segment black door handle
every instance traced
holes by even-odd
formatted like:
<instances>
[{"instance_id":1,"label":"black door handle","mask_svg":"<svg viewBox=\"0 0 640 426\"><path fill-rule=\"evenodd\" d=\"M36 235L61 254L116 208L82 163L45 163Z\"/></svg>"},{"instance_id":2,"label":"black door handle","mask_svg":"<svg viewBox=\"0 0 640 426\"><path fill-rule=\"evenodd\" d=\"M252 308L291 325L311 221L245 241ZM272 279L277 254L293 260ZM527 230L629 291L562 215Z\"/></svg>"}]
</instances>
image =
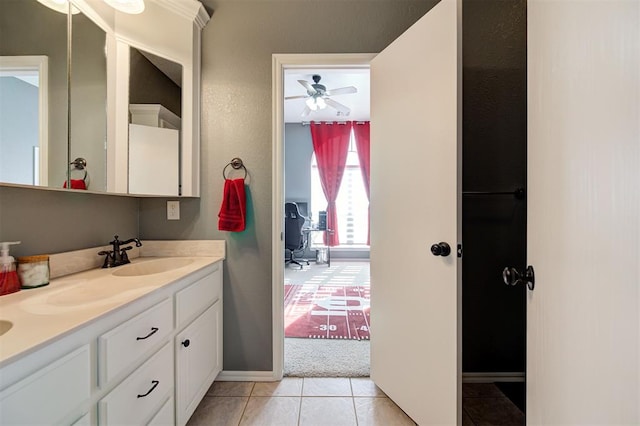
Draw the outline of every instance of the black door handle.
<instances>
[{"instance_id":1,"label":"black door handle","mask_svg":"<svg viewBox=\"0 0 640 426\"><path fill-rule=\"evenodd\" d=\"M433 244L431 247L431 251L434 256L439 256L446 257L451 253L451 249L449 245L445 242L439 242L441 243Z\"/></svg>"},{"instance_id":2,"label":"black door handle","mask_svg":"<svg viewBox=\"0 0 640 426\"><path fill-rule=\"evenodd\" d=\"M503 275L503 280L505 284L514 286L518 284L526 284L529 290L533 291L535 286L535 275L533 266L528 266L524 275L517 270L516 268L512 267L508 267L504 268L502 275Z\"/></svg>"}]
</instances>

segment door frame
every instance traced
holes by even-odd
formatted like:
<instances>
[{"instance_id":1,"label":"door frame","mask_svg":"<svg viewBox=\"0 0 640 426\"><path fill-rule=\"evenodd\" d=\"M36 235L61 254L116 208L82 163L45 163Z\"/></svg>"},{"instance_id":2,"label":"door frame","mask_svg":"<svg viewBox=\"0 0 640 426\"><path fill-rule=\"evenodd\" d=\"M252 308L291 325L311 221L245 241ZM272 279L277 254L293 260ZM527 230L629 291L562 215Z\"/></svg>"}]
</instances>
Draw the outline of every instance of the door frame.
<instances>
[{"instance_id":1,"label":"door frame","mask_svg":"<svg viewBox=\"0 0 640 426\"><path fill-rule=\"evenodd\" d=\"M334 54L272 54L272 213L272 331L273 341L272 378L277 381L282 379L284 367L284 245L284 97L284 71L291 69L312 68L335 69L352 69L356 68L369 69L369 63L377 55L372 53L338 53Z\"/></svg>"}]
</instances>

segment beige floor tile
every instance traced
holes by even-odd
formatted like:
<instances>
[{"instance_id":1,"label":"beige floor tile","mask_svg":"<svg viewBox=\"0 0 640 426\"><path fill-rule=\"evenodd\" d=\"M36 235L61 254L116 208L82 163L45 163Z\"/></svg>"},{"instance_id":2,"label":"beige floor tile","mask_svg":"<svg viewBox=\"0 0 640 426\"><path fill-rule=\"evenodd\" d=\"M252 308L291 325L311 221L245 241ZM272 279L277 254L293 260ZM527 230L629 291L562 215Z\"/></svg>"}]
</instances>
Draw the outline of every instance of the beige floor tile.
<instances>
[{"instance_id":1,"label":"beige floor tile","mask_svg":"<svg viewBox=\"0 0 640 426\"><path fill-rule=\"evenodd\" d=\"M392 401L388 398L354 397L358 426L365 426L371 425L380 426L386 426L391 425L395 426L414 425L416 424Z\"/></svg>"},{"instance_id":2,"label":"beige floor tile","mask_svg":"<svg viewBox=\"0 0 640 426\"><path fill-rule=\"evenodd\" d=\"M255 382L223 382L214 382L207 392L207 396L233 396L237 397L244 396L250 396Z\"/></svg>"},{"instance_id":3,"label":"beige floor tile","mask_svg":"<svg viewBox=\"0 0 640 426\"><path fill-rule=\"evenodd\" d=\"M300 419L299 426L357 426L353 400L351 397L303 397L300 412Z\"/></svg>"},{"instance_id":4,"label":"beige floor tile","mask_svg":"<svg viewBox=\"0 0 640 426\"><path fill-rule=\"evenodd\" d=\"M358 396L363 397L367 396L372 397L382 397L386 396L382 390L380 390L370 378L351 378L351 383L353 394L353 396L358 397Z\"/></svg>"},{"instance_id":5,"label":"beige floor tile","mask_svg":"<svg viewBox=\"0 0 640 426\"><path fill-rule=\"evenodd\" d=\"M300 397L250 397L240 423L241 426L257 425L264 426L296 426L298 422L300 407Z\"/></svg>"},{"instance_id":6,"label":"beige floor tile","mask_svg":"<svg viewBox=\"0 0 640 426\"><path fill-rule=\"evenodd\" d=\"M257 382L254 387L251 396L301 396L302 392L303 378L285 378L278 382Z\"/></svg>"},{"instance_id":7,"label":"beige floor tile","mask_svg":"<svg viewBox=\"0 0 640 426\"><path fill-rule=\"evenodd\" d=\"M212 426L238 426L249 397L204 397L189 421L187 426L197 426L201 425Z\"/></svg>"},{"instance_id":8,"label":"beige floor tile","mask_svg":"<svg viewBox=\"0 0 640 426\"><path fill-rule=\"evenodd\" d=\"M302 396L352 396L350 380L347 378L304 378L303 389Z\"/></svg>"}]
</instances>

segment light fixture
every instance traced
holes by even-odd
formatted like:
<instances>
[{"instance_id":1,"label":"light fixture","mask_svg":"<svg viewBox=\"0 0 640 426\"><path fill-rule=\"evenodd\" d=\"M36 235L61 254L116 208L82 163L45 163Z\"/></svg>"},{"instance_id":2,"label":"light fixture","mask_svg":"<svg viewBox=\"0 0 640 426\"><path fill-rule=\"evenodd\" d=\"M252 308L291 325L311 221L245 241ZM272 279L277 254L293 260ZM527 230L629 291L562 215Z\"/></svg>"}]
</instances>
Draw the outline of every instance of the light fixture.
<instances>
[{"instance_id":1,"label":"light fixture","mask_svg":"<svg viewBox=\"0 0 640 426\"><path fill-rule=\"evenodd\" d=\"M69 0L36 0L41 4L55 11L60 13L67 14L69 5L68 7ZM72 5L71 8L71 13L75 15L76 14L81 13L79 9Z\"/></svg>"},{"instance_id":2,"label":"light fixture","mask_svg":"<svg viewBox=\"0 0 640 426\"><path fill-rule=\"evenodd\" d=\"M324 109L328 106L327 105L324 99L320 96L313 96L308 98L305 102L307 106L308 106L310 110L315 111Z\"/></svg>"},{"instance_id":3,"label":"light fixture","mask_svg":"<svg viewBox=\"0 0 640 426\"><path fill-rule=\"evenodd\" d=\"M108 5L121 12L129 14L139 14L143 12L145 8L144 0L104 0Z\"/></svg>"}]
</instances>

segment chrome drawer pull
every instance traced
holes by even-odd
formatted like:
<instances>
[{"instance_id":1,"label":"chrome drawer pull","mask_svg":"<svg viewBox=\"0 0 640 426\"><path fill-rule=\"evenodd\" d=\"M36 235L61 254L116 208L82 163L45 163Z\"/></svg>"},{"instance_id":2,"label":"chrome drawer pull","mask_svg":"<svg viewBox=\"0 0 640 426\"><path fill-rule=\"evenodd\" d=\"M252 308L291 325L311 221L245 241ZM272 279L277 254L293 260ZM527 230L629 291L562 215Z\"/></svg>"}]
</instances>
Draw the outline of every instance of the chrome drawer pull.
<instances>
[{"instance_id":1,"label":"chrome drawer pull","mask_svg":"<svg viewBox=\"0 0 640 426\"><path fill-rule=\"evenodd\" d=\"M141 395L137 395L137 398L142 398L147 396L158 386L159 382L160 381L154 380L152 382L152 386L147 393Z\"/></svg>"},{"instance_id":2,"label":"chrome drawer pull","mask_svg":"<svg viewBox=\"0 0 640 426\"><path fill-rule=\"evenodd\" d=\"M152 327L151 330L151 332L147 335L143 337L137 337L136 340L144 340L148 338L157 332L159 329L155 327Z\"/></svg>"}]
</instances>

